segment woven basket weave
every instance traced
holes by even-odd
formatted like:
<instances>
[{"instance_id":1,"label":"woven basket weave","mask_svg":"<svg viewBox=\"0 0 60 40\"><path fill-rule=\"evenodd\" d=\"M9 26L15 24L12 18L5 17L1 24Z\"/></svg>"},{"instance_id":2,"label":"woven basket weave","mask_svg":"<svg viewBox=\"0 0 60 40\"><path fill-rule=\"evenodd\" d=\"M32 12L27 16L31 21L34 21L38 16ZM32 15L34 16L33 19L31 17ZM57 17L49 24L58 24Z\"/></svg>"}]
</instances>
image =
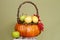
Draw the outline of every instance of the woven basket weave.
<instances>
[{"instance_id":1,"label":"woven basket weave","mask_svg":"<svg viewBox=\"0 0 60 40\"><path fill-rule=\"evenodd\" d=\"M32 4L35 8L36 9L36 14L38 18L39 15L37 6L32 2L31 1L25 1L25 2L23 2L22 4L19 5L18 12L17 12L17 26L15 27L15 30L17 30L18 31L21 32L21 30L19 29L21 27L19 26L19 28L18 28L18 26L20 24L20 25L23 24L24 25L20 20L20 17L19 17L20 16L19 13L21 12L20 9L22 7L22 5L24 5L24 4L29 3ZM33 30L33 28L32 28L32 31L33 33L32 33L33 35L31 35L30 36L28 35L28 36L26 36L27 35L27 29L25 34L24 33L22 34L22 33L21 33L21 36L24 36L24 37L34 37L40 34L41 33L41 30L39 30L39 28L38 28L38 23L37 24L32 23L32 24L27 24L27 26L29 26L29 27L33 25L33 26L35 26L35 29ZM25 27L26 25L24 27ZM35 29L37 29L35 30ZM34 32L33 32L34 31ZM23 34L24 34L24 35Z\"/></svg>"}]
</instances>

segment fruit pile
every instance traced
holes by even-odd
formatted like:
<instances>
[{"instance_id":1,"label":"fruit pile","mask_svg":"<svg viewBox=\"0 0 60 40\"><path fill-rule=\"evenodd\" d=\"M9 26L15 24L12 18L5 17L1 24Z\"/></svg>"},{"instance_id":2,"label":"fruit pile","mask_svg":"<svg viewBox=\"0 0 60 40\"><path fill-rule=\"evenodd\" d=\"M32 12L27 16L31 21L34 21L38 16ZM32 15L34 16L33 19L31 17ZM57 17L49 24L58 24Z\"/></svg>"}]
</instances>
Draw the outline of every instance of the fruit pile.
<instances>
[{"instance_id":1,"label":"fruit pile","mask_svg":"<svg viewBox=\"0 0 60 40\"><path fill-rule=\"evenodd\" d=\"M33 16L22 15L21 17L20 15L20 21L24 23L29 23L27 24L32 23L38 23L38 17L33 15Z\"/></svg>"},{"instance_id":2,"label":"fruit pile","mask_svg":"<svg viewBox=\"0 0 60 40\"><path fill-rule=\"evenodd\" d=\"M15 30L16 31L12 32L12 36L15 38L19 38L20 36L23 37L34 37L38 36L41 32L42 30L43 32L44 27L42 26L44 26L40 19L37 6L32 2L28 1L23 2L21 5L20 4L17 12L17 22L15 26ZM29 3L33 5L34 6L36 10L36 14L31 15L33 16L24 15L20 15L20 18L19 15L20 9L23 4L26 4L24 3Z\"/></svg>"},{"instance_id":3,"label":"fruit pile","mask_svg":"<svg viewBox=\"0 0 60 40\"><path fill-rule=\"evenodd\" d=\"M19 18L21 22L21 24L18 24L18 22L15 26L15 32L12 33L12 36L15 38L19 38L20 36L27 37L34 37L40 34L43 29L43 24L42 24L40 19L39 16L38 16L34 14L33 16L29 16L25 15L20 16L20 18Z\"/></svg>"}]
</instances>

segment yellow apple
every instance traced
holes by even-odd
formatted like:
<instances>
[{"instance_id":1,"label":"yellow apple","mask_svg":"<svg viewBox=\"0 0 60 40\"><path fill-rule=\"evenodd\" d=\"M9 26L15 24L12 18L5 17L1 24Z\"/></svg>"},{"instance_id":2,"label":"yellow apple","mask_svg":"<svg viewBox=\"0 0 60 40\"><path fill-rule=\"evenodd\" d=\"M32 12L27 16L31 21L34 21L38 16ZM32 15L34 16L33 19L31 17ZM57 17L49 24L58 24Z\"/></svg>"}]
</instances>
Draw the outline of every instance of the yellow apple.
<instances>
[{"instance_id":1,"label":"yellow apple","mask_svg":"<svg viewBox=\"0 0 60 40\"><path fill-rule=\"evenodd\" d=\"M19 38L20 37L20 33L18 31L14 31L13 33L12 31L12 36L15 38Z\"/></svg>"},{"instance_id":2,"label":"yellow apple","mask_svg":"<svg viewBox=\"0 0 60 40\"><path fill-rule=\"evenodd\" d=\"M38 23L38 17L36 16L32 16L33 23Z\"/></svg>"},{"instance_id":3,"label":"yellow apple","mask_svg":"<svg viewBox=\"0 0 60 40\"><path fill-rule=\"evenodd\" d=\"M27 23L31 23L32 21L32 17L31 16L27 16L25 19L26 24Z\"/></svg>"},{"instance_id":4,"label":"yellow apple","mask_svg":"<svg viewBox=\"0 0 60 40\"><path fill-rule=\"evenodd\" d=\"M26 16L26 15L22 15L21 17L20 15L20 21L24 22L23 21L25 20Z\"/></svg>"}]
</instances>

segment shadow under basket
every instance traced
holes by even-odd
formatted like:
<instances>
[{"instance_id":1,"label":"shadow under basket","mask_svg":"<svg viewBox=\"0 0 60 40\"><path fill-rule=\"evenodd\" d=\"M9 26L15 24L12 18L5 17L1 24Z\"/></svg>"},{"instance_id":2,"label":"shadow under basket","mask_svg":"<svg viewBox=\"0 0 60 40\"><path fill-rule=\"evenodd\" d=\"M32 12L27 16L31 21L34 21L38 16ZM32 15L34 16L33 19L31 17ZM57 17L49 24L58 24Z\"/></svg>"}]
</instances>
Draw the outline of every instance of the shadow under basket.
<instances>
[{"instance_id":1,"label":"shadow under basket","mask_svg":"<svg viewBox=\"0 0 60 40\"><path fill-rule=\"evenodd\" d=\"M15 40L36 40L38 39L34 37L32 38L24 38L20 37L19 39L12 39Z\"/></svg>"}]
</instances>

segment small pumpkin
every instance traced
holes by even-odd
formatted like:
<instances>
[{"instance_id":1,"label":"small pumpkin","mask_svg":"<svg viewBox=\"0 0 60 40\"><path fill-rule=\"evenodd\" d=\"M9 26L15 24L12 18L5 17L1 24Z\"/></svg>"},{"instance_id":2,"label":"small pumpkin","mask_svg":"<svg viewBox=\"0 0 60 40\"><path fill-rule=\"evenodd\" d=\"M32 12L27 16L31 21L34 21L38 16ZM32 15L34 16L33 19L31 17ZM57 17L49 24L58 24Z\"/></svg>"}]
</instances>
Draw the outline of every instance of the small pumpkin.
<instances>
[{"instance_id":1,"label":"small pumpkin","mask_svg":"<svg viewBox=\"0 0 60 40\"><path fill-rule=\"evenodd\" d=\"M39 29L37 24L19 24L17 23L15 27L15 30L18 31L19 31L20 35L20 36L27 37L34 37L40 34L41 32Z\"/></svg>"}]
</instances>

